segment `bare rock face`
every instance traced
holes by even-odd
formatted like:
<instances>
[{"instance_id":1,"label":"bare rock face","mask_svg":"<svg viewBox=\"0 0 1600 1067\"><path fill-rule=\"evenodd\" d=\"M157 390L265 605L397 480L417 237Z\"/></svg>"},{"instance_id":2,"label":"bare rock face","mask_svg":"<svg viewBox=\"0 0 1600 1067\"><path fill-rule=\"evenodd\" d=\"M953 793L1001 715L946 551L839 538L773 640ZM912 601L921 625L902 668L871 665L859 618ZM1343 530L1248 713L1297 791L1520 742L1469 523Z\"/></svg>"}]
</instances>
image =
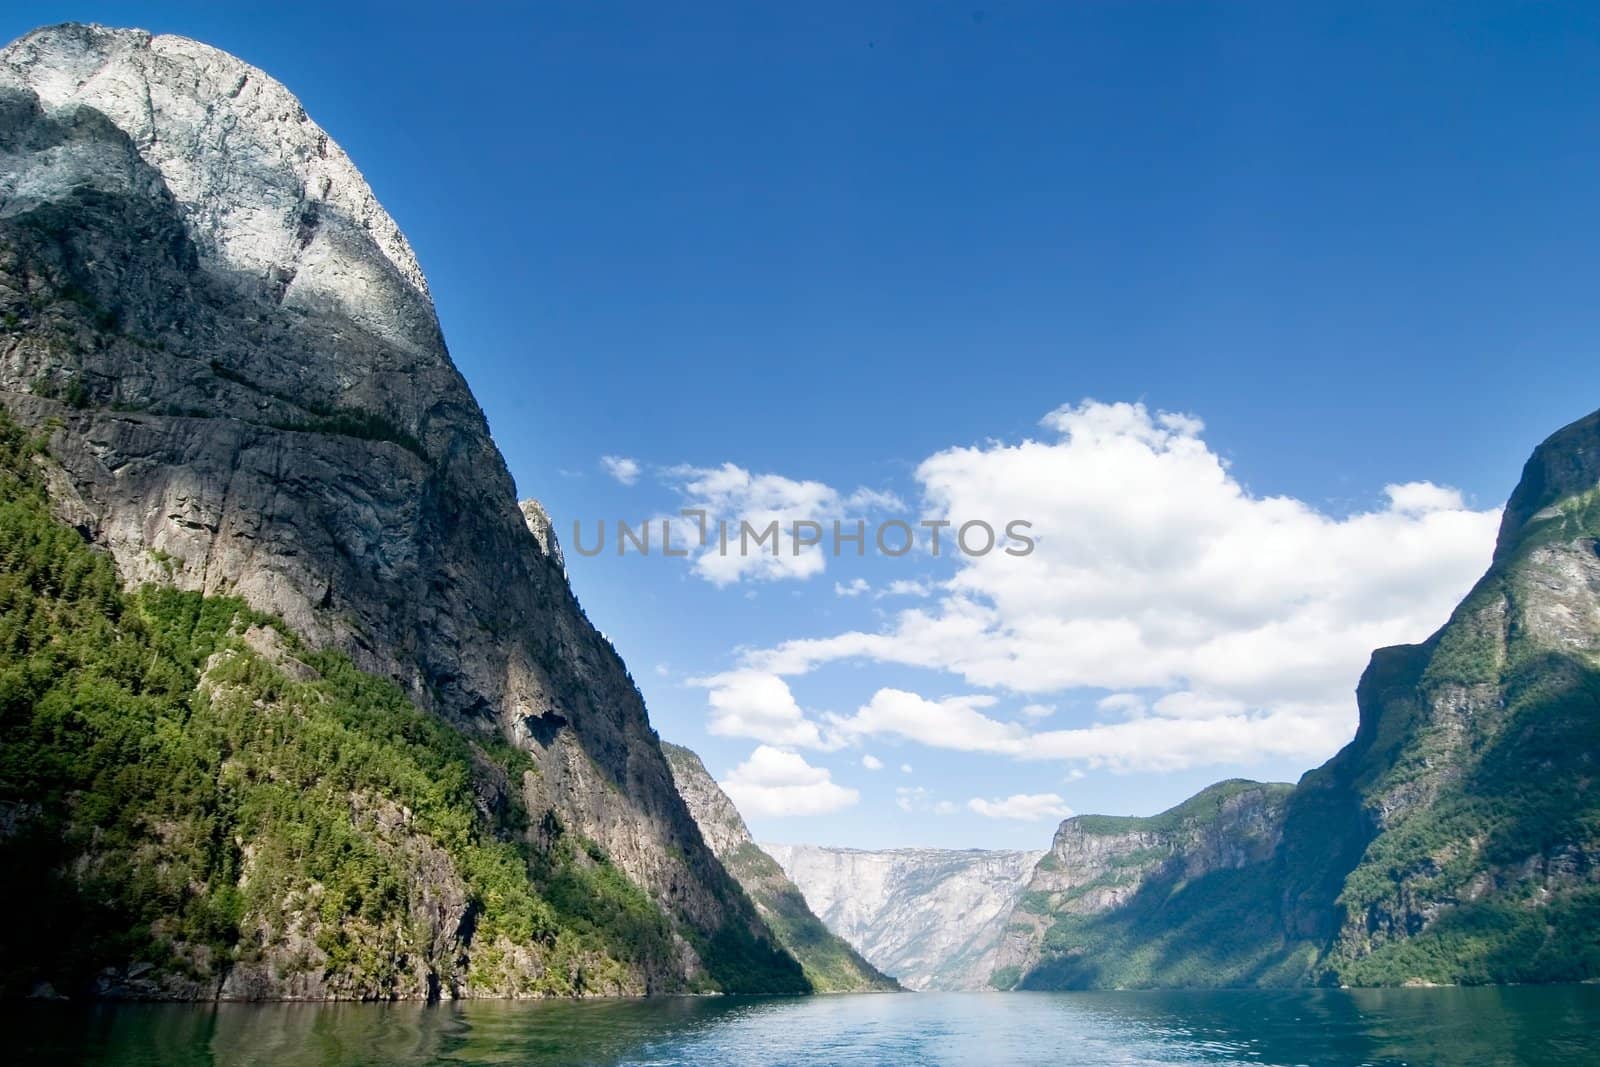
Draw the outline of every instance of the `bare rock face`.
<instances>
[{"instance_id":1,"label":"bare rock face","mask_svg":"<svg viewBox=\"0 0 1600 1067\"><path fill-rule=\"evenodd\" d=\"M874 851L806 845L763 845L805 895L807 901L829 928L849 942L875 966L913 990L983 989L987 986L1008 919L1041 852L1031 851L920 849L911 848Z\"/></svg>"},{"instance_id":2,"label":"bare rock face","mask_svg":"<svg viewBox=\"0 0 1600 1067\"><path fill-rule=\"evenodd\" d=\"M477 404L446 352L424 279L408 244L348 158L279 82L233 57L186 38L68 24L34 32L0 51L0 401L20 423L50 428L49 449L61 468L51 493L59 514L110 551L129 586L153 581L236 596L283 619L313 644L347 650L364 669L396 678L416 701L472 736L503 738L533 755L535 767L519 784L531 812L549 811L599 845L683 927L683 973L700 967L690 943L732 924L766 938L750 907L701 841L672 781L638 692L613 648L591 627L566 583L560 552L540 507L519 509L511 480Z\"/></svg>"},{"instance_id":3,"label":"bare rock face","mask_svg":"<svg viewBox=\"0 0 1600 1067\"><path fill-rule=\"evenodd\" d=\"M675 784L690 810L705 841L719 858L732 856L741 846L755 844L746 824L732 801L717 783L694 752L681 746L663 743L663 747L673 774Z\"/></svg>"},{"instance_id":4,"label":"bare rock face","mask_svg":"<svg viewBox=\"0 0 1600 1067\"><path fill-rule=\"evenodd\" d=\"M43 109L55 113L78 106L93 108L126 134L144 162L157 172L178 205L202 266L215 273L271 282L282 305L314 312L333 311L394 344L422 351L438 348L438 330L423 274L406 240L344 152L307 115L300 103L282 84L232 56L183 37L91 27L64 27L32 34L10 47L1 63L6 83L35 93ZM80 180L70 159L63 166L31 170L13 193L22 209L50 200Z\"/></svg>"},{"instance_id":5,"label":"bare rock face","mask_svg":"<svg viewBox=\"0 0 1600 1067\"><path fill-rule=\"evenodd\" d=\"M814 914L799 888L790 880L776 861L755 843L739 811L692 750L666 742L662 743L679 792L683 796L707 844L744 889L785 947L799 960L816 992L875 992L900 990L900 985L867 962L852 946L832 931Z\"/></svg>"},{"instance_id":6,"label":"bare rock face","mask_svg":"<svg viewBox=\"0 0 1600 1067\"><path fill-rule=\"evenodd\" d=\"M533 498L527 498L518 503L529 531L533 536L541 552L564 570L565 566L565 559L554 531L553 521L541 503Z\"/></svg>"}]
</instances>

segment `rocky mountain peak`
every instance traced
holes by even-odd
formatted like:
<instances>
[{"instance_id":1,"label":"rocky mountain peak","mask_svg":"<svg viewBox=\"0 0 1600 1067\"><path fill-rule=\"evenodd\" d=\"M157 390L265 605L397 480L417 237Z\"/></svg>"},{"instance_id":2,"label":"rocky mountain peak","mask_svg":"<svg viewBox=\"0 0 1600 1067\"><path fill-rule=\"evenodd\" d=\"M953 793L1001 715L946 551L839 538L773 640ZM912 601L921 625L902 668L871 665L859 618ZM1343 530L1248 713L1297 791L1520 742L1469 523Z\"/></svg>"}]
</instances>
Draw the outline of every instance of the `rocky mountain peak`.
<instances>
[{"instance_id":1,"label":"rocky mountain peak","mask_svg":"<svg viewBox=\"0 0 1600 1067\"><path fill-rule=\"evenodd\" d=\"M1595 412L1568 425L1550 436L1536 448L1525 465L1521 477L1504 510L1495 553L1497 561L1515 549L1531 522L1543 516L1557 503L1600 487L1600 412Z\"/></svg>"},{"instance_id":2,"label":"rocky mountain peak","mask_svg":"<svg viewBox=\"0 0 1600 1067\"><path fill-rule=\"evenodd\" d=\"M663 742L663 751L673 772L675 782L708 845L720 857L728 857L741 846L754 843L747 826L731 800L721 789L696 753L681 746Z\"/></svg>"},{"instance_id":3,"label":"rocky mountain peak","mask_svg":"<svg viewBox=\"0 0 1600 1067\"><path fill-rule=\"evenodd\" d=\"M527 527L544 554L559 567L565 568L564 555L555 533L552 519L540 501L530 497L519 501L519 507Z\"/></svg>"},{"instance_id":4,"label":"rocky mountain peak","mask_svg":"<svg viewBox=\"0 0 1600 1067\"><path fill-rule=\"evenodd\" d=\"M70 23L37 30L0 51L0 85L34 92L47 115L89 106L127 133L142 160L158 173L182 211L204 266L272 287L285 307L336 311L396 344L429 348L438 346L438 327L424 276L408 242L347 155L308 115L294 95L273 77L229 54L185 37ZM33 172L34 185L5 190L5 210L15 211L49 198L56 183L75 177L70 165Z\"/></svg>"}]
</instances>

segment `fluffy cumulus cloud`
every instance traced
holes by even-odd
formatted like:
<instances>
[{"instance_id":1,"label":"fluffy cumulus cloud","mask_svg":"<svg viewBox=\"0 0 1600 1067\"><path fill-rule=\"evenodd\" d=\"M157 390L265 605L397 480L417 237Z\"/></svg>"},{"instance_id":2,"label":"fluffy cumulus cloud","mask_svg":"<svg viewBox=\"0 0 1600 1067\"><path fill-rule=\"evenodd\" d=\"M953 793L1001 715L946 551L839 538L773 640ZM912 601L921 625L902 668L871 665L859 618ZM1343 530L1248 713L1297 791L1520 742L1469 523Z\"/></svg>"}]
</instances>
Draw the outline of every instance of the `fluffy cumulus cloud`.
<instances>
[{"instance_id":1,"label":"fluffy cumulus cloud","mask_svg":"<svg viewBox=\"0 0 1600 1067\"><path fill-rule=\"evenodd\" d=\"M634 459L628 457L609 455L601 456L601 466L608 475L624 486L631 486L636 483L642 472L641 465Z\"/></svg>"},{"instance_id":2,"label":"fluffy cumulus cloud","mask_svg":"<svg viewBox=\"0 0 1600 1067\"><path fill-rule=\"evenodd\" d=\"M872 513L904 510L904 504L891 493L863 488L847 494L820 482L752 472L729 462L714 468L679 467L668 473L683 497L683 508L704 513L701 519L673 519L675 548L688 551L695 574L721 587L744 580L766 581L811 578L826 570L825 545L831 545L835 521L844 524L845 532L854 532L856 523ZM840 587L846 596L866 592L865 582ZM801 539L795 537L797 522L817 524L817 528L801 527ZM776 540L763 536L773 523L777 524ZM820 544L806 543L815 535Z\"/></svg>"},{"instance_id":3,"label":"fluffy cumulus cloud","mask_svg":"<svg viewBox=\"0 0 1600 1067\"><path fill-rule=\"evenodd\" d=\"M1023 759L1072 761L1109 769L1167 771L1208 764L1247 764L1271 758L1317 761L1330 755L1354 733L1354 699L1347 699L1344 706L1311 709L1267 710L1221 714L1211 718L1162 718L1154 716L1126 722L1041 731L1032 734L1018 756Z\"/></svg>"},{"instance_id":4,"label":"fluffy cumulus cloud","mask_svg":"<svg viewBox=\"0 0 1600 1067\"><path fill-rule=\"evenodd\" d=\"M933 699L896 689L880 689L851 714L824 723L844 740L891 734L949 748L1135 769L1327 756L1350 735L1354 722L1353 688L1372 648L1426 638L1488 565L1499 511L1470 509L1455 490L1425 482L1390 485L1370 508L1337 515L1294 497L1253 495L1203 439L1203 424L1194 416L1150 411L1140 404L1088 402L1058 409L1043 418L1041 438L948 449L929 457L917 469L927 515L1030 520L1038 547L1028 556L953 557L954 572L935 597L894 614L882 628L797 639L745 654L747 668L791 678L839 660L862 660L944 671L981 695ZM1096 721L1041 732L1003 719L991 711L995 694L1041 709L1046 696L1106 692Z\"/></svg>"},{"instance_id":5,"label":"fluffy cumulus cloud","mask_svg":"<svg viewBox=\"0 0 1600 1067\"><path fill-rule=\"evenodd\" d=\"M861 759L861 763L864 768L870 771L877 771L883 769L884 765L882 761L876 757L870 754L864 754Z\"/></svg>"},{"instance_id":6,"label":"fluffy cumulus cloud","mask_svg":"<svg viewBox=\"0 0 1600 1067\"><path fill-rule=\"evenodd\" d=\"M829 716L829 726L840 736L847 739L887 735L917 740L932 746L957 750L1017 754L1027 744L1027 733L1022 727L989 718L979 710L995 704L995 698L984 695L964 696L933 700L900 689L882 688L852 716Z\"/></svg>"},{"instance_id":7,"label":"fluffy cumulus cloud","mask_svg":"<svg viewBox=\"0 0 1600 1067\"><path fill-rule=\"evenodd\" d=\"M721 736L752 738L772 745L819 748L834 747L824 737L821 727L805 715L784 678L769 672L741 669L702 678L691 679L690 684L709 689L708 732Z\"/></svg>"},{"instance_id":8,"label":"fluffy cumulus cloud","mask_svg":"<svg viewBox=\"0 0 1600 1067\"><path fill-rule=\"evenodd\" d=\"M991 695L972 695L931 700L903 690L884 687L852 716L826 716L821 733L828 747L874 737L894 737L941 749L1003 756L1022 761L1061 760L1121 771L1147 770L1168 771L1203 764L1248 763L1274 757L1299 758L1329 754L1348 738L1351 726L1340 716L1307 714L1300 711L1251 710L1237 702L1200 697L1188 692L1168 694L1147 706L1141 699L1136 706L1113 701L1111 706L1132 716L1127 721L1045 730L995 718L983 711L996 701Z\"/></svg>"},{"instance_id":9,"label":"fluffy cumulus cloud","mask_svg":"<svg viewBox=\"0 0 1600 1067\"><path fill-rule=\"evenodd\" d=\"M1427 481L1388 485L1385 491L1393 510L1404 513L1423 514L1433 511L1461 510L1464 506L1460 492L1452 488L1437 486Z\"/></svg>"},{"instance_id":10,"label":"fluffy cumulus cloud","mask_svg":"<svg viewBox=\"0 0 1600 1067\"><path fill-rule=\"evenodd\" d=\"M1044 819L1061 819L1073 814L1059 795L1052 793L1038 794L1018 794L999 799L972 798L968 803L969 810L989 818L1028 821L1038 821Z\"/></svg>"},{"instance_id":11,"label":"fluffy cumulus cloud","mask_svg":"<svg viewBox=\"0 0 1600 1067\"><path fill-rule=\"evenodd\" d=\"M719 783L741 813L750 817L779 817L829 814L852 806L859 801L857 790L834 783L828 770L809 764L800 754L762 744Z\"/></svg>"}]
</instances>

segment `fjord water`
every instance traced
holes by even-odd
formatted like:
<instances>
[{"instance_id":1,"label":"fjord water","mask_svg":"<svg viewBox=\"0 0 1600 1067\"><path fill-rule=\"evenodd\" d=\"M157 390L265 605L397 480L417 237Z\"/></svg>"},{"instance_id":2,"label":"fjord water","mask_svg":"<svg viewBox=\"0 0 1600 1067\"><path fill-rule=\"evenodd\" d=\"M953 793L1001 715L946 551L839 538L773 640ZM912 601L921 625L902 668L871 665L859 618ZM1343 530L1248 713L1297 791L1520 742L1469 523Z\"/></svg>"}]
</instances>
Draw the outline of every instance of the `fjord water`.
<instances>
[{"instance_id":1,"label":"fjord water","mask_svg":"<svg viewBox=\"0 0 1600 1067\"><path fill-rule=\"evenodd\" d=\"M13 1062L142 1065L397 1065L452 1064L733 1065L1040 1064L1327 1064L1567 1064L1600 1061L1600 987L1569 986L1449 989L853 995L800 998L676 998L630 1001L416 1004L30 1005L7 1012L7 1045Z\"/></svg>"}]
</instances>

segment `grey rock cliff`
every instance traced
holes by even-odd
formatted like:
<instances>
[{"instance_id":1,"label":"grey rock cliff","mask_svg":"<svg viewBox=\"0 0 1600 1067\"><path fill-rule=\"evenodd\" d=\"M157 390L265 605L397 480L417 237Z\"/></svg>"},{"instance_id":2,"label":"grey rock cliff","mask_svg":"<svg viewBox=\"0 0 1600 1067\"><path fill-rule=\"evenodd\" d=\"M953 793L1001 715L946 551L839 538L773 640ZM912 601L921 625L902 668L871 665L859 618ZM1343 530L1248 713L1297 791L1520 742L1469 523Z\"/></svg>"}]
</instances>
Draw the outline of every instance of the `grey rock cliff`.
<instances>
[{"instance_id":1,"label":"grey rock cliff","mask_svg":"<svg viewBox=\"0 0 1600 1067\"><path fill-rule=\"evenodd\" d=\"M565 571L565 559L554 531L553 521L541 503L532 497L519 501L519 508L529 531L533 536L541 552Z\"/></svg>"},{"instance_id":2,"label":"grey rock cliff","mask_svg":"<svg viewBox=\"0 0 1600 1067\"><path fill-rule=\"evenodd\" d=\"M831 932L811 910L799 888L787 877L777 862L754 842L741 815L692 750L668 743L662 744L677 785L709 846L746 891L782 942L801 963L816 992L892 991L900 988L896 981L877 970L843 939Z\"/></svg>"},{"instance_id":3,"label":"grey rock cliff","mask_svg":"<svg viewBox=\"0 0 1600 1067\"><path fill-rule=\"evenodd\" d=\"M663 742L663 750L673 773L675 783L695 820L705 841L719 858L732 856L741 846L755 844L744 821L731 800L716 782L697 755L687 748Z\"/></svg>"},{"instance_id":4,"label":"grey rock cliff","mask_svg":"<svg viewBox=\"0 0 1600 1067\"><path fill-rule=\"evenodd\" d=\"M910 848L875 851L805 845L764 844L829 928L856 947L872 964L914 990L953 990L986 988L1009 916L1041 852L925 849Z\"/></svg>"},{"instance_id":5,"label":"grey rock cliff","mask_svg":"<svg viewBox=\"0 0 1600 1067\"><path fill-rule=\"evenodd\" d=\"M502 738L532 754L535 767L519 781L483 783L485 805L510 789L596 843L669 914L682 935L677 973L658 976L663 989L698 973L702 963L692 945L731 924L764 939L763 926L702 841L675 788L632 678L573 598L543 509L518 507L511 479L474 398L447 354L423 277L407 242L348 158L280 83L233 57L185 38L68 24L33 32L0 53L0 400L19 422L50 430L49 448L61 471L51 492L60 514L111 553L128 585L162 581L209 593L230 593L282 618L314 644L347 650L364 669L396 678L416 701L473 737Z\"/></svg>"}]
</instances>

